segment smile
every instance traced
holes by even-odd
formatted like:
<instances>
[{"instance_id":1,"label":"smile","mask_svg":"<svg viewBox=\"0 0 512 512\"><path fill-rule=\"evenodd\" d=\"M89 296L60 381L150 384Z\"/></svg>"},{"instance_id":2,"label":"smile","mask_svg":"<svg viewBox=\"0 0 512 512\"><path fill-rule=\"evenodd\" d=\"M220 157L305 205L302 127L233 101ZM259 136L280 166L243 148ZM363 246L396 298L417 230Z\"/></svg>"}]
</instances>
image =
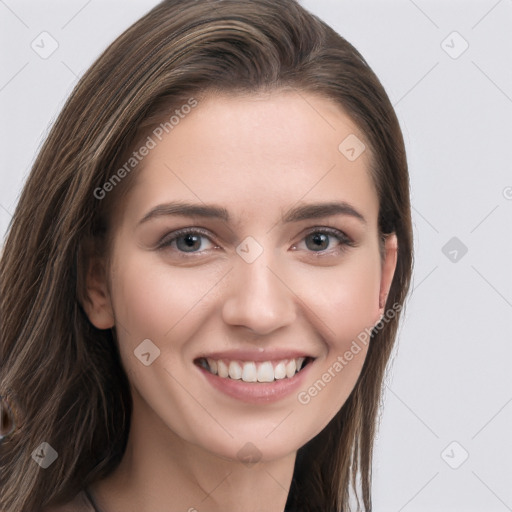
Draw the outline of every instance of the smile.
<instances>
[{"instance_id":1,"label":"smile","mask_svg":"<svg viewBox=\"0 0 512 512\"><path fill-rule=\"evenodd\" d=\"M212 374L225 379L238 380L248 383L267 383L292 378L314 359L310 357L299 357L295 358L270 361L246 361L208 358L202 357L195 361L196 364Z\"/></svg>"}]
</instances>

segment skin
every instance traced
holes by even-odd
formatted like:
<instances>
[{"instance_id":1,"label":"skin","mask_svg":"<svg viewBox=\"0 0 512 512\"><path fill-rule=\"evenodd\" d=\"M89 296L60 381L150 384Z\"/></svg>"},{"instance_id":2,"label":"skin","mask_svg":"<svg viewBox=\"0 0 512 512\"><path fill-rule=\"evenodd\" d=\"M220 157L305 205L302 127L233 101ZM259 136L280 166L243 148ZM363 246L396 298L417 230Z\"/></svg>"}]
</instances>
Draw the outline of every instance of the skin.
<instances>
[{"instance_id":1,"label":"skin","mask_svg":"<svg viewBox=\"0 0 512 512\"><path fill-rule=\"evenodd\" d=\"M127 451L119 467L106 479L90 487L103 512L224 511L283 511L292 477L296 451L326 426L343 404L357 381L366 353L365 347L307 404L298 403L296 392L274 403L248 404L225 395L211 386L192 361L205 352L246 348L273 348L300 349L315 357L301 392L323 376L365 328L372 328L380 319L396 265L396 236L386 238L384 258L380 256L377 223L379 202L369 171L369 149L352 163L337 148L350 133L365 139L351 120L333 101L307 93L276 91L271 93L245 96L207 96L145 158L133 186L118 211L110 268L102 272L97 262L90 264L86 310L91 322L101 330L115 326L123 364L131 383L134 407ZM154 206L175 201L226 208L230 221L198 216L162 215L140 222ZM349 214L336 214L284 223L284 215L296 206L345 201L365 218L364 222ZM203 228L207 233L197 253L180 252L176 241L161 249L155 248L166 235L185 227ZM310 234L327 227L339 230L353 242L352 247L331 234L320 252L312 249ZM254 262L248 264L235 250L248 235L254 238L264 251ZM160 349L160 356L145 367L133 353L144 339L149 339ZM248 441L258 449L259 463L244 465L236 455Z\"/></svg>"}]
</instances>

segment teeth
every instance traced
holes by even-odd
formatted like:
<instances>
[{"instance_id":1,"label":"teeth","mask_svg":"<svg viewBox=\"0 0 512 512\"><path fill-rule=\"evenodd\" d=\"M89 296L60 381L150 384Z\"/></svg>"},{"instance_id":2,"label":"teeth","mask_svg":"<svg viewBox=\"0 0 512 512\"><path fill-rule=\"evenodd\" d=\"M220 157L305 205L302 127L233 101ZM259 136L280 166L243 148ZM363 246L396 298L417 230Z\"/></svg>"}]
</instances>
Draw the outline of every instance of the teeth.
<instances>
[{"instance_id":1,"label":"teeth","mask_svg":"<svg viewBox=\"0 0 512 512\"><path fill-rule=\"evenodd\" d=\"M243 367L241 379L246 382L255 382L258 380L258 376L259 374L257 370L256 365L254 362L251 362L244 364Z\"/></svg>"},{"instance_id":2,"label":"teeth","mask_svg":"<svg viewBox=\"0 0 512 512\"><path fill-rule=\"evenodd\" d=\"M219 377L227 378L229 375L228 367L227 366L224 362L219 360L217 363L218 367L218 373Z\"/></svg>"},{"instance_id":3,"label":"teeth","mask_svg":"<svg viewBox=\"0 0 512 512\"><path fill-rule=\"evenodd\" d=\"M240 365L236 362L235 361L231 361L229 365L229 377L232 379L236 380L240 380L242 376L242 369Z\"/></svg>"},{"instance_id":4,"label":"teeth","mask_svg":"<svg viewBox=\"0 0 512 512\"><path fill-rule=\"evenodd\" d=\"M257 377L258 378L258 382L272 382L274 379L274 370L271 362L264 362L259 365Z\"/></svg>"},{"instance_id":5,"label":"teeth","mask_svg":"<svg viewBox=\"0 0 512 512\"><path fill-rule=\"evenodd\" d=\"M275 365L270 361L267 361L258 363L250 361L247 362L216 360L209 358L200 360L199 364L213 374L223 378L230 378L234 380L240 380L251 383L258 382L266 383L292 377L302 369L306 358L300 357L295 359L278 361Z\"/></svg>"},{"instance_id":6,"label":"teeth","mask_svg":"<svg viewBox=\"0 0 512 512\"><path fill-rule=\"evenodd\" d=\"M282 379L286 377L286 367L284 362L279 362L274 369L274 376L276 380Z\"/></svg>"},{"instance_id":7,"label":"teeth","mask_svg":"<svg viewBox=\"0 0 512 512\"><path fill-rule=\"evenodd\" d=\"M210 370L213 374L217 374L218 370L218 368L217 361L214 360L210 358L208 358L207 361Z\"/></svg>"},{"instance_id":8,"label":"teeth","mask_svg":"<svg viewBox=\"0 0 512 512\"><path fill-rule=\"evenodd\" d=\"M286 375L288 378L293 377L293 376L296 372L297 368L296 361L294 360L290 360L286 365Z\"/></svg>"}]
</instances>

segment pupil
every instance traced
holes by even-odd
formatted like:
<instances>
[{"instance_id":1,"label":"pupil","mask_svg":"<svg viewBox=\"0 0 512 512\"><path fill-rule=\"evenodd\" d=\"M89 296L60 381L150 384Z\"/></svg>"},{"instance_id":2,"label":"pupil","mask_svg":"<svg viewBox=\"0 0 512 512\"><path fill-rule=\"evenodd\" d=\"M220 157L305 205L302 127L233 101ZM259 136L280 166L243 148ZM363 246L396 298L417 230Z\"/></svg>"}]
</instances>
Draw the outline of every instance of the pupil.
<instances>
[{"instance_id":1,"label":"pupil","mask_svg":"<svg viewBox=\"0 0 512 512\"><path fill-rule=\"evenodd\" d=\"M321 233L316 233L307 237L306 244L308 248L315 251L324 250L328 247L329 244L328 235ZM311 244L307 243L311 241Z\"/></svg>"}]
</instances>

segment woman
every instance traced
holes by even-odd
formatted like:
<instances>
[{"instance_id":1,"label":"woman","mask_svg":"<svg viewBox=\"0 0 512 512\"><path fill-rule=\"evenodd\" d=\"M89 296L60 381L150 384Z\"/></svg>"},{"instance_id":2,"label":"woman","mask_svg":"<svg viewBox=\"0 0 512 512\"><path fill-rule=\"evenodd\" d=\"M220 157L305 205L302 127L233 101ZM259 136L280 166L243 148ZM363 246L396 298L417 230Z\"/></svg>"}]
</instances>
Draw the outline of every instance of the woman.
<instances>
[{"instance_id":1,"label":"woman","mask_svg":"<svg viewBox=\"0 0 512 512\"><path fill-rule=\"evenodd\" d=\"M0 446L2 461L0 511L135 511L186 510L347 511L354 500L371 511L371 457L384 370L392 348L411 275L412 243L407 164L400 127L385 91L360 54L339 35L292 0L164 0L117 39L82 78L61 113L35 163L17 207L1 261L2 358L0 392L12 419Z\"/></svg>"}]
</instances>

